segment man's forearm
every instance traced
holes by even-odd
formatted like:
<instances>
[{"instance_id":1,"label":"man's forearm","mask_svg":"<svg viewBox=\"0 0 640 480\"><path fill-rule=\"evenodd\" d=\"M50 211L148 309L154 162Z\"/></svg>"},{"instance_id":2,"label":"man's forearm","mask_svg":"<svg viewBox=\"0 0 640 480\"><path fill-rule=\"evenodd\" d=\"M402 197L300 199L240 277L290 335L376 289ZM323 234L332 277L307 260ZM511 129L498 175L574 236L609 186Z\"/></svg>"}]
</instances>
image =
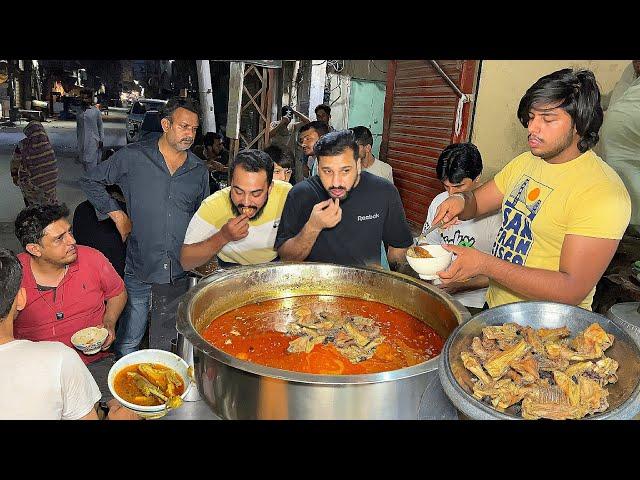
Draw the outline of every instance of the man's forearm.
<instances>
[{"instance_id":1,"label":"man's forearm","mask_svg":"<svg viewBox=\"0 0 640 480\"><path fill-rule=\"evenodd\" d=\"M475 196L473 191L469 191L460 193L465 199L465 204L463 212L457 217L461 220L467 220L475 218L477 215L477 204Z\"/></svg>"},{"instance_id":2,"label":"man's forearm","mask_svg":"<svg viewBox=\"0 0 640 480\"><path fill-rule=\"evenodd\" d=\"M407 263L406 257L406 253L409 248L398 248L389 246L387 256L389 263L400 264Z\"/></svg>"},{"instance_id":3,"label":"man's forearm","mask_svg":"<svg viewBox=\"0 0 640 480\"><path fill-rule=\"evenodd\" d=\"M278 248L278 254L281 259L287 261L304 261L310 253L321 231L313 228L307 222L301 231L294 237L288 240Z\"/></svg>"},{"instance_id":4,"label":"man's forearm","mask_svg":"<svg viewBox=\"0 0 640 480\"><path fill-rule=\"evenodd\" d=\"M198 267L204 264L220 251L228 242L228 241L219 231L210 238L198 243L190 244L183 244L181 251L180 259L181 265L184 270L190 270Z\"/></svg>"},{"instance_id":5,"label":"man's forearm","mask_svg":"<svg viewBox=\"0 0 640 480\"><path fill-rule=\"evenodd\" d=\"M107 300L105 313L103 319L103 323L105 327L109 327L114 329L117 321L126 304L127 300L127 292L125 288L120 294Z\"/></svg>"},{"instance_id":6,"label":"man's forearm","mask_svg":"<svg viewBox=\"0 0 640 480\"><path fill-rule=\"evenodd\" d=\"M583 292L581 288L574 282L569 274L558 271L554 271L517 265L487 254L484 272L489 278L505 286L511 290L532 300L542 300L574 305L579 304L589 292Z\"/></svg>"}]
</instances>

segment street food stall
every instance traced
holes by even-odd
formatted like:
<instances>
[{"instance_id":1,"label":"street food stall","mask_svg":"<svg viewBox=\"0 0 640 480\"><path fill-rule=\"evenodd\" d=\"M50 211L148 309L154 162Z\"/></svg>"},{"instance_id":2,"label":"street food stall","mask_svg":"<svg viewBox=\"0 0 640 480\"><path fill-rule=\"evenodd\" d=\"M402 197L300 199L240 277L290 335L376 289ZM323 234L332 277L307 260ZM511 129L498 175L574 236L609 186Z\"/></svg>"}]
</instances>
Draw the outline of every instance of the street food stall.
<instances>
[{"instance_id":1,"label":"street food stall","mask_svg":"<svg viewBox=\"0 0 640 480\"><path fill-rule=\"evenodd\" d=\"M633 418L640 409L640 337L618 321L575 307L544 302L526 302L490 309L472 318L465 308L442 290L411 276L374 269L310 263L275 263L217 271L203 278L186 278L179 284L154 287L150 331L150 348L175 351L193 365L194 388L180 407L167 412L162 419L493 419L522 418L522 398L505 408L492 407L492 400L504 401L504 391L495 390L477 398L482 385L460 353L471 349L471 340L486 329L516 323L544 337L541 344L561 348L578 358L564 366L574 377L576 387L588 385L592 411L563 405L561 391L549 415L585 415L589 418ZM537 356L536 343L521 330L494 348L503 355L518 343L523 352ZM508 379L503 371L493 385L518 385L521 393L539 387L533 382L528 386L525 374L512 375ZM605 333L603 343L590 344L598 353L590 357L578 339L598 327ZM537 379L546 386L553 369L540 368ZM548 405L528 402L529 411L549 411ZM417 358L413 345L425 348L426 356ZM278 351L298 361L285 364ZM358 332L371 335L358 343ZM375 354L365 349L370 343L377 347ZM374 328L367 318L375 318L380 329ZM524 354L508 361L527 360ZM386 349L387 344L394 345L394 353ZM394 332L393 324L403 325Z\"/></svg>"}]
</instances>

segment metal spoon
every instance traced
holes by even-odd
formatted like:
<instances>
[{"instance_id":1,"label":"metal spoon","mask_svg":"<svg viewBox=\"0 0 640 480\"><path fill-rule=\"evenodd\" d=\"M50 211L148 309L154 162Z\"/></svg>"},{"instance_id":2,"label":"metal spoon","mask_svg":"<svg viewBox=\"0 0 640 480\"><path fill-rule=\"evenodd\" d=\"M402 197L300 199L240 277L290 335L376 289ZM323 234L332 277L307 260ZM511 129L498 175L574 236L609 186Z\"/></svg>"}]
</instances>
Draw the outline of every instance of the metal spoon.
<instances>
[{"instance_id":1,"label":"metal spoon","mask_svg":"<svg viewBox=\"0 0 640 480\"><path fill-rule=\"evenodd\" d=\"M442 220L436 224L431 226L427 231L421 234L418 238L418 244L420 244L420 239L425 239L426 235L427 235L437 229L441 228L444 224L445 223L444 219Z\"/></svg>"}]
</instances>

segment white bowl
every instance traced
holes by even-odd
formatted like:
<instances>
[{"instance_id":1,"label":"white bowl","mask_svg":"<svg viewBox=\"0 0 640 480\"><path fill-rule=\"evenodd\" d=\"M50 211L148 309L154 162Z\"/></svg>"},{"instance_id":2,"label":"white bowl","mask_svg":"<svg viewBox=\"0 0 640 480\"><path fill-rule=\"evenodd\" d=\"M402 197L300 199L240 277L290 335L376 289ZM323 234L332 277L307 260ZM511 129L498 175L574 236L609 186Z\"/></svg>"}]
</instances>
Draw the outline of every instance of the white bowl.
<instances>
[{"instance_id":1,"label":"white bowl","mask_svg":"<svg viewBox=\"0 0 640 480\"><path fill-rule=\"evenodd\" d=\"M165 404L153 406L143 406L131 403L121 398L114 389L114 381L117 374L124 368L131 365L142 363L154 363L162 365L172 369L180 375L185 383L185 389L181 397L184 400L189 391L192 387L192 382L188 370L189 366L182 358L170 352L157 349L146 349L133 352L120 358L111 368L108 375L108 387L113 396L124 406L145 418L158 418L164 416L168 411L165 406Z\"/></svg>"},{"instance_id":2,"label":"white bowl","mask_svg":"<svg viewBox=\"0 0 640 480\"><path fill-rule=\"evenodd\" d=\"M439 279L437 272L444 270L449 266L452 260L453 253L446 250L440 245L428 245L418 245L428 251L434 258L422 258L412 257L407 254L406 257L409 264L419 275L423 280L432 280Z\"/></svg>"},{"instance_id":3,"label":"white bowl","mask_svg":"<svg viewBox=\"0 0 640 480\"><path fill-rule=\"evenodd\" d=\"M80 330L73 334L71 341L76 348L87 355L92 355L100 351L108 336L108 329L101 327L89 327Z\"/></svg>"}]
</instances>

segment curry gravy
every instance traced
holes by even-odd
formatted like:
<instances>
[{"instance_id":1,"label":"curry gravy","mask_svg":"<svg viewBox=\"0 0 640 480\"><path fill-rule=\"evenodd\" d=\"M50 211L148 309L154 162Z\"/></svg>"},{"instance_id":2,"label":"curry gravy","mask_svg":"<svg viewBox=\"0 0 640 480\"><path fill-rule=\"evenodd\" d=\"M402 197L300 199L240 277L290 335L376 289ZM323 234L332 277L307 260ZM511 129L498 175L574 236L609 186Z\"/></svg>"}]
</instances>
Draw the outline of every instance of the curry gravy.
<instances>
[{"instance_id":1,"label":"curry gravy","mask_svg":"<svg viewBox=\"0 0 640 480\"><path fill-rule=\"evenodd\" d=\"M346 297L312 295L259 302L230 311L212 321L202 333L203 337L214 346L237 358L266 366L304 373L321 374L342 374L346 375L374 373L398 369L421 363L439 354L445 341L429 326L405 312L381 303ZM322 311L348 316L361 316L375 320L385 338L384 342L378 346L372 358L353 364L331 344L316 344L310 353L288 353L289 342L297 337L285 334L287 323L296 321L296 310L304 306L317 315Z\"/></svg>"}]
</instances>

